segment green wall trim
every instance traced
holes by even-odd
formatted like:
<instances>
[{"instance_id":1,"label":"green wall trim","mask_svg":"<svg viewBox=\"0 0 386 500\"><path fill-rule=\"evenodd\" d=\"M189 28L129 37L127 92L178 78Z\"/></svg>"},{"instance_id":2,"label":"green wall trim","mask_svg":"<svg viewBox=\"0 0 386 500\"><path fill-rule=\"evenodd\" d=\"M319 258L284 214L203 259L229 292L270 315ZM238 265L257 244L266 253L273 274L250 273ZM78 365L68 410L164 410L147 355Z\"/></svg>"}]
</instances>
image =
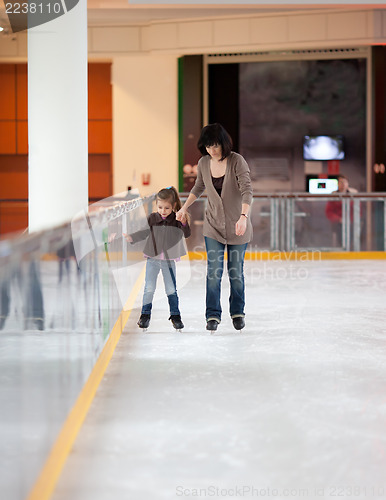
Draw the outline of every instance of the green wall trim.
<instances>
[{"instance_id":1,"label":"green wall trim","mask_svg":"<svg viewBox=\"0 0 386 500\"><path fill-rule=\"evenodd\" d=\"M179 192L183 192L183 167L184 151L183 128L183 95L184 81L183 83L184 75L184 58L181 56L178 60L178 184L179 182L178 188Z\"/></svg>"}]
</instances>

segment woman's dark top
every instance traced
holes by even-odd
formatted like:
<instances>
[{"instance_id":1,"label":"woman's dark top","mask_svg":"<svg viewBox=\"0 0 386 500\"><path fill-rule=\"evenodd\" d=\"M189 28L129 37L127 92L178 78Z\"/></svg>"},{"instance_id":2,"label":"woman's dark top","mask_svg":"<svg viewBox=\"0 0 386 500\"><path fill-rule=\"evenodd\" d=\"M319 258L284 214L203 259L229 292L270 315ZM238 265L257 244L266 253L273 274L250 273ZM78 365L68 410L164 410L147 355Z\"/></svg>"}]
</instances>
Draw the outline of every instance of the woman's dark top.
<instances>
[{"instance_id":1,"label":"woman's dark top","mask_svg":"<svg viewBox=\"0 0 386 500\"><path fill-rule=\"evenodd\" d=\"M220 197L221 197L221 195L224 179L225 175L224 175L220 177L213 177L212 175L212 179L213 185Z\"/></svg>"}]
</instances>

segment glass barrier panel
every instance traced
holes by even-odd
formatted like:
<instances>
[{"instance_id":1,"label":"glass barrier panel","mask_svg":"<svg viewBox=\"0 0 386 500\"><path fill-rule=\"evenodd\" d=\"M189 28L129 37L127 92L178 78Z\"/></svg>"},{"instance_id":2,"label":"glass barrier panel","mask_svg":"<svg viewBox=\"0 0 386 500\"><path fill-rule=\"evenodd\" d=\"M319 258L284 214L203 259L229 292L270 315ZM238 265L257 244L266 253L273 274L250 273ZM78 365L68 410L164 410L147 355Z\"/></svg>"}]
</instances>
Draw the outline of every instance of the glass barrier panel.
<instances>
[{"instance_id":1,"label":"glass barrier panel","mask_svg":"<svg viewBox=\"0 0 386 500\"><path fill-rule=\"evenodd\" d=\"M272 206L270 198L263 199L257 198L253 200L253 202L250 211L250 216L253 228L253 238L249 246L248 250L261 249L270 249L271 245L271 227L273 223L272 212Z\"/></svg>"},{"instance_id":2,"label":"glass barrier panel","mask_svg":"<svg viewBox=\"0 0 386 500\"><path fill-rule=\"evenodd\" d=\"M112 200L90 207L90 212L80 214L68 224L39 233L25 234L0 241L0 378L2 382L0 389L1 426L0 431L0 461L3 465L0 471L0 498L25 499L33 485L68 414L83 387L121 312L144 265L144 259L123 254L122 226L128 232L147 225L148 199L126 202ZM130 259L141 265L127 266Z\"/></svg>"},{"instance_id":3,"label":"glass barrier panel","mask_svg":"<svg viewBox=\"0 0 386 500\"><path fill-rule=\"evenodd\" d=\"M296 199L294 203L294 236L295 248L321 248L342 249L342 224L336 221L331 214L334 210L342 215L342 201L332 201L313 199ZM336 219L340 216L334 215Z\"/></svg>"}]
</instances>

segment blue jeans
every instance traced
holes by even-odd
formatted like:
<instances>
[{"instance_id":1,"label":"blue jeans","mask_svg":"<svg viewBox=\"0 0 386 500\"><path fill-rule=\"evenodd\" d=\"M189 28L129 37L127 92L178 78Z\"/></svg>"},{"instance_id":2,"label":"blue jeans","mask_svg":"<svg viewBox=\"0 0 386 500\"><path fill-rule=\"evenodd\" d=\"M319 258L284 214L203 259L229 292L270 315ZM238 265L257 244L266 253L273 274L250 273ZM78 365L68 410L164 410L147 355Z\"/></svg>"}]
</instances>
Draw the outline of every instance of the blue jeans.
<instances>
[{"instance_id":1,"label":"blue jeans","mask_svg":"<svg viewBox=\"0 0 386 500\"><path fill-rule=\"evenodd\" d=\"M143 298L143 302L141 314L151 314L153 297L156 289L157 278L160 271L162 272L165 289L168 299L170 311L170 315L180 315L178 298L176 286L176 266L174 260L167 260L147 258L146 268L145 283Z\"/></svg>"},{"instance_id":2,"label":"blue jeans","mask_svg":"<svg viewBox=\"0 0 386 500\"><path fill-rule=\"evenodd\" d=\"M227 248L227 268L230 284L230 294L229 301L231 317L244 316L245 296L244 269L244 260L247 244L233 245L228 245L221 243L214 239L205 237L205 242L207 254L206 302L206 319L216 319L220 321L222 312L221 303L221 285L224 263L224 254L226 246Z\"/></svg>"}]
</instances>

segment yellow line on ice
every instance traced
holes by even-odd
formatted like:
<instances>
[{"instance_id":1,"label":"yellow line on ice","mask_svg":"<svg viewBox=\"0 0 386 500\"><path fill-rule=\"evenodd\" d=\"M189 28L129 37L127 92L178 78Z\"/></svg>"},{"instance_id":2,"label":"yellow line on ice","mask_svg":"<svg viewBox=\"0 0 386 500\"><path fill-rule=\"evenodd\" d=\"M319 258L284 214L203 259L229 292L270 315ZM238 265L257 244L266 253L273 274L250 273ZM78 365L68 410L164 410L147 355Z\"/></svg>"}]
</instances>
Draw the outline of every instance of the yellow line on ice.
<instances>
[{"instance_id":1,"label":"yellow line on ice","mask_svg":"<svg viewBox=\"0 0 386 500\"><path fill-rule=\"evenodd\" d=\"M360 260L364 259L375 260L382 260L386 259L386 252L382 251L342 252L334 252L320 251L316 249L312 251L298 251L296 250L287 252L277 251L269 251L265 250L257 251L247 251L245 255L245 260L266 261L266 260L281 261L304 260L308 261L333 260ZM189 254L189 260L206 260L206 251L191 251Z\"/></svg>"}]
</instances>

